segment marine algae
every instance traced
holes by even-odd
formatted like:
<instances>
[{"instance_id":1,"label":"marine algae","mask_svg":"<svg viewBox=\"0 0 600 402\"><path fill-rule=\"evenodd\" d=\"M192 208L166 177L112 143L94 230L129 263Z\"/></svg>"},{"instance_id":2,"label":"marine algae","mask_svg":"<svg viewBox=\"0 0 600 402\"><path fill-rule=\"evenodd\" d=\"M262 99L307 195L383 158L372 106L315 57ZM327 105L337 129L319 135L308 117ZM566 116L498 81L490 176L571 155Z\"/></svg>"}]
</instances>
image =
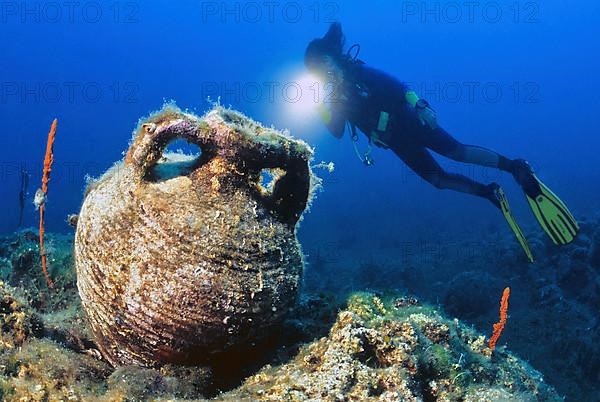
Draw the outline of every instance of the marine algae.
<instances>
[{"instance_id":1,"label":"marine algae","mask_svg":"<svg viewBox=\"0 0 600 402\"><path fill-rule=\"evenodd\" d=\"M280 322L296 302L304 261L296 235L296 226L312 197L311 149L304 143L274 129L266 128L238 112L217 107L201 118L168 105L161 111L140 122L124 161L116 165L89 188L78 219L75 246L79 292L98 345L105 358L115 366L133 364L152 367L167 363L194 363L210 360L212 355L240 345L260 342L274 325ZM160 176L154 168L164 159L163 150L175 139L182 139L198 146L202 153L191 169L180 175ZM260 184L263 172L276 172L273 184L267 189Z\"/></svg>"},{"instance_id":2,"label":"marine algae","mask_svg":"<svg viewBox=\"0 0 600 402\"><path fill-rule=\"evenodd\" d=\"M473 401L559 401L558 395L542 380L541 375L503 348L497 349L492 357L483 335L455 320L450 320L433 307L396 293L377 295L365 292L350 295L344 307L329 297L303 297L285 325L272 334L286 341L275 353L291 352L289 358L271 359L232 388L218 389L212 384L223 383L225 379L214 376L235 376L231 371L213 371L208 367L166 365L158 369L129 366L114 369L93 350L90 333L81 317L82 312L75 293L62 293L63 300L52 314L42 313L30 304L29 298L18 296L22 290L4 284L1 288L6 307L2 311L2 336L20 347L4 348L0 353L0 393L5 401L33 400L112 401L206 401L211 399L224 402L297 400L432 401L458 400ZM74 286L73 263L53 272L58 284ZM74 342L65 342L67 328L84 327L80 335L89 349L76 348ZM60 253L72 251L72 243L66 238L49 234L49 240ZM37 260L22 278L27 285L35 282L25 279L33 274L42 285L44 280ZM0 263L12 260L8 254ZM19 253L21 248L15 247L12 252Z\"/></svg>"}]
</instances>

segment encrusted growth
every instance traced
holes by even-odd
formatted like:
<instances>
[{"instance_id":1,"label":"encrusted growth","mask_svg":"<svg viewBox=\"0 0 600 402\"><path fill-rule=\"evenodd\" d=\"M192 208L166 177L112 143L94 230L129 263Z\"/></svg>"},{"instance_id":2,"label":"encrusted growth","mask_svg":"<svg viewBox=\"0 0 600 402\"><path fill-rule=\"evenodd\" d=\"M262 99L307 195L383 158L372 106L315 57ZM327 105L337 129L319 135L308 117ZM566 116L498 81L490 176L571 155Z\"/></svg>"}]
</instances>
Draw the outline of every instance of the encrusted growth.
<instances>
[{"instance_id":1,"label":"encrusted growth","mask_svg":"<svg viewBox=\"0 0 600 402\"><path fill-rule=\"evenodd\" d=\"M296 301L303 265L303 257L295 235L296 225L311 198L311 149L303 143L273 129L266 128L237 112L217 107L201 118L170 106L141 122L124 162L115 166L89 188L78 220L75 247L79 291L99 346L105 357L114 365L133 364L152 366L169 362L186 362L210 359L210 355L237 345L256 341L283 318ZM152 170L161 160L165 147L175 139L184 139L200 148L201 156L188 173L164 179L149 180ZM268 190L261 185L261 174L266 171L278 172Z\"/></svg>"},{"instance_id":2,"label":"encrusted growth","mask_svg":"<svg viewBox=\"0 0 600 402\"><path fill-rule=\"evenodd\" d=\"M13 287L0 284L2 337L0 348L0 398L7 401L38 400L106 401L147 400L206 401L212 396L218 401L345 400L376 401L540 401L560 401L555 392L545 384L540 375L502 347L492 356L483 336L456 320L449 320L433 308L413 298L394 293L386 294L359 293L351 295L343 308L333 298L320 296L303 297L293 313L282 326L270 332L278 341L271 343L272 351L264 346L254 351L272 356L246 370L245 381L229 368L164 365L159 369L130 366L113 369L98 355L91 341L74 293L62 293L63 301L55 306L53 314L43 314ZM38 269L28 269L24 277L15 272L6 277L7 281L22 280L24 294L37 294L28 275L38 275L36 281L44 281ZM20 247L13 247L14 239L0 239L0 265L9 262L22 253ZM58 284L74 283L72 264L53 264L63 269L53 272ZM50 236L58 255L72 252L69 239Z\"/></svg>"},{"instance_id":3,"label":"encrusted growth","mask_svg":"<svg viewBox=\"0 0 600 402\"><path fill-rule=\"evenodd\" d=\"M217 399L222 401L255 400L267 401L294 400L427 401L561 401L552 389L544 384L540 375L526 364L507 352L499 352L498 359L491 359L486 350L470 346L480 336L456 321L450 321L430 307L404 303L405 298L392 295L381 297L367 293L356 293L349 298L347 309L339 313L329 335L304 347L295 359L282 366L265 368L245 382L241 387Z\"/></svg>"}]
</instances>

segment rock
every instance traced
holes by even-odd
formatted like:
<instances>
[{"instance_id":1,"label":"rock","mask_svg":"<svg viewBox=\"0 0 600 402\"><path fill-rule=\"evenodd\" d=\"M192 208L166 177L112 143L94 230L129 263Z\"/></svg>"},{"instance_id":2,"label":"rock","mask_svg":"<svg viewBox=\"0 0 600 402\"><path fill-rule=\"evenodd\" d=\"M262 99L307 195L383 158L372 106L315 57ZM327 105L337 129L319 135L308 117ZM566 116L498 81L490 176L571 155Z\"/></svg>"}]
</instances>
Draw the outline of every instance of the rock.
<instances>
[{"instance_id":1,"label":"rock","mask_svg":"<svg viewBox=\"0 0 600 402\"><path fill-rule=\"evenodd\" d=\"M590 279L587 268L582 262L572 261L570 268L565 272L564 272L558 280L558 282L561 288L572 295L581 294L586 287L591 284Z\"/></svg>"},{"instance_id":2,"label":"rock","mask_svg":"<svg viewBox=\"0 0 600 402\"><path fill-rule=\"evenodd\" d=\"M444 304L449 314L473 319L489 312L489 306L496 305L497 294L502 294L501 286L497 285L497 280L487 273L479 271L462 272L454 278L447 287L448 289L444 299Z\"/></svg>"},{"instance_id":3,"label":"rock","mask_svg":"<svg viewBox=\"0 0 600 402\"><path fill-rule=\"evenodd\" d=\"M81 355L65 349L58 344L46 339L34 339L26 341L23 346L8 355L2 356L3 367L0 386L0 398L5 401L91 401L94 395L106 392L105 379L110 373L110 366L86 355ZM107 398L102 401L119 400L115 398Z\"/></svg>"},{"instance_id":4,"label":"rock","mask_svg":"<svg viewBox=\"0 0 600 402\"><path fill-rule=\"evenodd\" d=\"M592 244L590 247L589 261L592 266L596 268L600 268L600 228L599 230L598 228L594 234Z\"/></svg>"},{"instance_id":5,"label":"rock","mask_svg":"<svg viewBox=\"0 0 600 402\"><path fill-rule=\"evenodd\" d=\"M167 107L140 124L126 158L89 187L77 223L75 250L79 292L97 343L104 357L114 366L127 365L155 366L167 363L194 363L208 360L231 347L258 342L283 319L296 302L303 268L303 258L295 232L297 223L311 199L311 173L309 165L313 153L307 145L272 129L265 128L241 114L218 107L201 118L172 107ZM200 147L202 154L197 160L186 163L177 174L177 162L166 161L168 167L156 168L168 143L176 139L184 139ZM260 183L266 173L274 178L267 188Z\"/></svg>"},{"instance_id":6,"label":"rock","mask_svg":"<svg viewBox=\"0 0 600 402\"><path fill-rule=\"evenodd\" d=\"M27 302L19 293L16 289L12 288L4 283L0 281L0 351L6 349L13 349L22 345L28 338L41 333L41 321L38 316L34 313Z\"/></svg>"},{"instance_id":7,"label":"rock","mask_svg":"<svg viewBox=\"0 0 600 402\"><path fill-rule=\"evenodd\" d=\"M585 262L587 258L588 254L587 249L583 247L572 247L572 249L570 253L570 258L574 261L581 262Z\"/></svg>"},{"instance_id":8,"label":"rock","mask_svg":"<svg viewBox=\"0 0 600 402\"><path fill-rule=\"evenodd\" d=\"M201 395L201 391L206 387L206 383L210 377L209 372L202 368L196 368L192 367L188 368L183 372L182 368L176 369L174 374L172 368L167 371L151 369L134 366L125 366L117 369L109 376L106 382L110 391L109 394L113 397L119 396L125 400L131 400L140 401L151 400L159 395L171 397L175 396L181 398L192 398L195 396Z\"/></svg>"},{"instance_id":9,"label":"rock","mask_svg":"<svg viewBox=\"0 0 600 402\"><path fill-rule=\"evenodd\" d=\"M201 401L213 400L227 402L250 401L312 400L409 401L561 401L536 371L503 347L498 347L493 353L487 346L486 337L458 321L448 319L431 306L394 292L380 296L370 293L352 294L340 311L336 302L325 298L307 297L294 314L294 321L310 323L313 341L298 340L296 345L279 346L292 353L282 360L273 360L252 372L248 378L239 380L226 389L216 387L215 380L222 383L230 382L224 377L236 375L224 370L214 373L210 367L195 366L164 365L158 369L135 366L125 366L114 369L95 354L78 348L83 353L75 353L70 342L56 342L40 336L45 335L31 329L35 310L19 297L17 289L3 285L2 289L2 343L0 349L0 398L4 401L62 400L107 402L152 400ZM45 327L65 328L84 325L79 319L78 304L72 301L70 310L42 316ZM593 372L597 364L597 358L582 369ZM335 323L326 325L332 312L337 312ZM329 333L321 333L321 326L329 328ZM7 347L7 340L11 341L16 347ZM280 337L287 337L291 334L286 331ZM20 334L18 345L13 339Z\"/></svg>"},{"instance_id":10,"label":"rock","mask_svg":"<svg viewBox=\"0 0 600 402\"><path fill-rule=\"evenodd\" d=\"M76 279L73 264L73 236L62 235L53 233L46 236L46 252L48 256L48 268L55 285L53 289L48 289L42 270L39 252L39 236L30 230L23 230L8 238L0 238L0 249L4 249L4 257L0 257L0 279L10 285L18 288L24 299L28 300L32 306L41 312L52 312L65 308L67 303L77 298Z\"/></svg>"},{"instance_id":11,"label":"rock","mask_svg":"<svg viewBox=\"0 0 600 402\"><path fill-rule=\"evenodd\" d=\"M562 401L553 389L545 384L540 374L516 357L500 348L493 352L486 346L485 338L457 321L450 321L428 306L404 305L399 308L393 305L397 297L382 299L372 294L360 293L349 298L348 308L340 313L328 336L312 343L303 348L295 359L281 366L264 368L257 374L249 378L238 388L215 399L226 402L252 400L270 401L291 400L303 401L316 400L405 401L461 400L476 401L484 400L497 401Z\"/></svg>"}]
</instances>

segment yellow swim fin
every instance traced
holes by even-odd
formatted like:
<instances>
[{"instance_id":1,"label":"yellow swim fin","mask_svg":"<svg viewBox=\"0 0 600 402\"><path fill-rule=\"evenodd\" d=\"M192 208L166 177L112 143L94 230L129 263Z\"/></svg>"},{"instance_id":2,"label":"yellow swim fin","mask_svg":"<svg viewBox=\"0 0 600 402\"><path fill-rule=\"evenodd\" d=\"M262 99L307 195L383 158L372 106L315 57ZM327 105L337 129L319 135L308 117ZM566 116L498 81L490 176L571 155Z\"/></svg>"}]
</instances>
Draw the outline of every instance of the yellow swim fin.
<instances>
[{"instance_id":1,"label":"yellow swim fin","mask_svg":"<svg viewBox=\"0 0 600 402\"><path fill-rule=\"evenodd\" d=\"M575 238L579 231L579 225L572 214L562 200L557 196L533 174L537 186L532 190L526 191L526 197L539 224L556 245L565 245L571 243Z\"/></svg>"},{"instance_id":2,"label":"yellow swim fin","mask_svg":"<svg viewBox=\"0 0 600 402\"><path fill-rule=\"evenodd\" d=\"M518 160L515 177L525 193L528 202L533 212L541 227L556 245L565 245L571 243L576 237L579 231L579 226L576 220L563 201L538 179L530 165L525 160Z\"/></svg>"},{"instance_id":3,"label":"yellow swim fin","mask_svg":"<svg viewBox=\"0 0 600 402\"><path fill-rule=\"evenodd\" d=\"M500 205L503 214L513 232L524 251L527 257L530 262L534 262L534 257L527 240L516 220L512 214L508 201L504 192L499 186L498 188L493 191Z\"/></svg>"}]
</instances>

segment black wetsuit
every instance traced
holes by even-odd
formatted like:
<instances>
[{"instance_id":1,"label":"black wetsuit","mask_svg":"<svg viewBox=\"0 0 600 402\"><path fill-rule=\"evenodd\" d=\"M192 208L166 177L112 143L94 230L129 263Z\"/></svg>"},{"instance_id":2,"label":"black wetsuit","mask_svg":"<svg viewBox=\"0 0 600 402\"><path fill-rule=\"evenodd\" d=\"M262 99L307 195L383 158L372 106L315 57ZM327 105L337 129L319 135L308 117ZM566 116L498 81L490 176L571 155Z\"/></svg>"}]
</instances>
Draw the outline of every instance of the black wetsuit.
<instances>
[{"instance_id":1,"label":"black wetsuit","mask_svg":"<svg viewBox=\"0 0 600 402\"><path fill-rule=\"evenodd\" d=\"M489 199L496 204L491 185L482 184L462 175L446 172L431 155L430 150L456 161L497 168L510 171L511 161L491 150L475 146L462 144L440 127L433 129L427 125L422 124L414 107L406 101L407 87L397 79L381 71L368 67L361 63L353 63L345 69L344 83L340 91L335 91L331 103L332 120L327 126L330 132L339 138L343 135L347 121L366 135L377 145L390 149L421 177L436 187L442 189L450 189L483 197ZM382 111L389 115L389 120L385 131L378 131ZM379 144L374 139L378 139L385 144Z\"/></svg>"}]
</instances>

